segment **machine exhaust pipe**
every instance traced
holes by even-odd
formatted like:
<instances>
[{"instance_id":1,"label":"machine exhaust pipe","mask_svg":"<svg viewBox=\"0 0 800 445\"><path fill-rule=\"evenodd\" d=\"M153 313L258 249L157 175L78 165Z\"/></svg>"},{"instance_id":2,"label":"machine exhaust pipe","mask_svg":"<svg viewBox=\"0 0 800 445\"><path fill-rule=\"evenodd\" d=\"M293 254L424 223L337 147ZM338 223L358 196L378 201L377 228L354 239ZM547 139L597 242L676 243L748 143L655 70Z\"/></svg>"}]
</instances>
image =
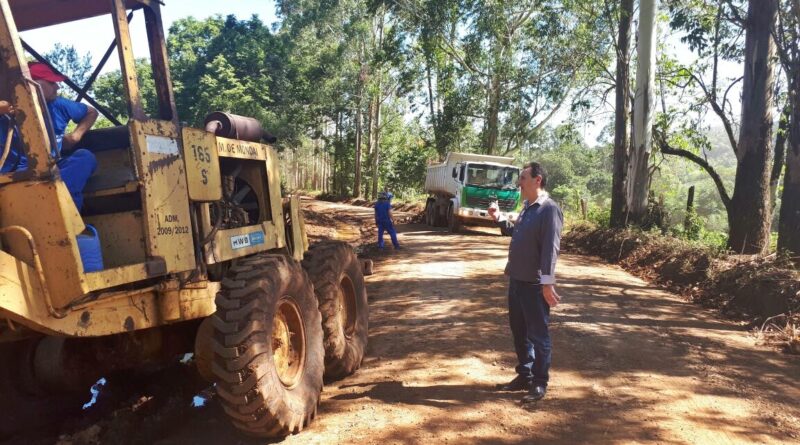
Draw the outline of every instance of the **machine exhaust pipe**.
<instances>
[{"instance_id":1,"label":"machine exhaust pipe","mask_svg":"<svg viewBox=\"0 0 800 445\"><path fill-rule=\"evenodd\" d=\"M273 143L277 141L277 138L264 130L259 121L253 118L217 111L207 115L204 121L205 130L213 133L217 136L254 142L259 142L264 141L268 143Z\"/></svg>"}]
</instances>

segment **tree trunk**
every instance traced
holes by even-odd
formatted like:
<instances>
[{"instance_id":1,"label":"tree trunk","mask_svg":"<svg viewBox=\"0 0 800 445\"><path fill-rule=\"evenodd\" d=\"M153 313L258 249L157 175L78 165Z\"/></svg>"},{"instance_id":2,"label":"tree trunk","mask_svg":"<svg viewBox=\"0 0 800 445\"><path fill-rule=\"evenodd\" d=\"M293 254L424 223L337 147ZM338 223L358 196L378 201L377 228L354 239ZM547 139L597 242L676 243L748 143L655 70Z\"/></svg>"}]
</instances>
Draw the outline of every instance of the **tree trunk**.
<instances>
[{"instance_id":1,"label":"tree trunk","mask_svg":"<svg viewBox=\"0 0 800 445\"><path fill-rule=\"evenodd\" d=\"M778 131L775 138L774 157L770 179L770 192L771 214L775 211L777 187L783 170L786 153L786 144L788 139L791 110L791 99L789 99L782 112L779 123ZM788 95L791 97L791 93Z\"/></svg>"},{"instance_id":2,"label":"tree trunk","mask_svg":"<svg viewBox=\"0 0 800 445\"><path fill-rule=\"evenodd\" d=\"M495 72L491 77L489 81L488 103L486 133L486 144L485 153L488 155L494 155L496 150L499 128L499 114L501 90L501 83L500 74Z\"/></svg>"},{"instance_id":3,"label":"tree trunk","mask_svg":"<svg viewBox=\"0 0 800 445\"><path fill-rule=\"evenodd\" d=\"M426 62L426 73L428 93L429 107L431 118L431 124L434 135L434 145L439 153L440 156L444 156L441 149L442 142L439 135L440 129L438 122L435 106L435 101L432 82L432 71L431 69L432 57L428 56Z\"/></svg>"},{"instance_id":4,"label":"tree trunk","mask_svg":"<svg viewBox=\"0 0 800 445\"><path fill-rule=\"evenodd\" d=\"M353 189L352 193L353 197L357 198L361 196L362 170L362 115L362 110L361 99L363 92L363 80L359 79L359 86L356 94L358 99L355 111L355 167L354 165L355 173ZM362 78L365 71L363 65L360 78Z\"/></svg>"},{"instance_id":5,"label":"tree trunk","mask_svg":"<svg viewBox=\"0 0 800 445\"><path fill-rule=\"evenodd\" d=\"M732 251L750 254L764 253L768 249L770 232L771 212L769 184L773 157L772 136L773 115L772 110L774 86L774 66L775 46L770 32L777 19L778 0L749 0L746 24L745 59L742 99L741 129L737 149L737 169L731 207L728 214L729 226L728 246Z\"/></svg>"},{"instance_id":6,"label":"tree trunk","mask_svg":"<svg viewBox=\"0 0 800 445\"><path fill-rule=\"evenodd\" d=\"M372 182L370 195L372 200L376 200L379 179L378 174L380 137L379 139L381 110L382 84L382 70L378 67L375 79L376 84L374 90L374 94L371 100L370 127L370 152L372 164L371 173ZM384 34L385 16L385 11L382 5L378 15L377 30L375 34L374 49L376 53L382 48Z\"/></svg>"},{"instance_id":7,"label":"tree trunk","mask_svg":"<svg viewBox=\"0 0 800 445\"><path fill-rule=\"evenodd\" d=\"M800 61L796 60L792 75L793 79L789 89L789 97L792 102L789 132L789 148L786 154L786 165L778 232L778 251L786 253L794 257L796 262L800 256Z\"/></svg>"},{"instance_id":8,"label":"tree trunk","mask_svg":"<svg viewBox=\"0 0 800 445\"><path fill-rule=\"evenodd\" d=\"M650 179L649 160L652 149L652 132L655 98L656 31L655 18L657 8L655 0L640 0L640 9L638 53L638 64L636 78L636 92L634 98L634 107L632 127L633 139L629 160L629 172L627 192L627 199L629 206L629 221L639 224L647 213L648 196Z\"/></svg>"},{"instance_id":9,"label":"tree trunk","mask_svg":"<svg viewBox=\"0 0 800 445\"><path fill-rule=\"evenodd\" d=\"M615 121L614 161L612 187L611 220L612 227L624 227L626 224L628 207L626 190L627 186L628 158L628 148L629 144L627 126L628 128L629 98L629 59L630 31L633 12L633 0L621 0L618 32L616 80Z\"/></svg>"},{"instance_id":10,"label":"tree trunk","mask_svg":"<svg viewBox=\"0 0 800 445\"><path fill-rule=\"evenodd\" d=\"M380 137L381 113L381 100L380 93L378 93L375 98L374 113L374 126L373 126L370 134L373 146L372 153L372 178L371 199L377 199L379 182L379 171Z\"/></svg>"},{"instance_id":11,"label":"tree trunk","mask_svg":"<svg viewBox=\"0 0 800 445\"><path fill-rule=\"evenodd\" d=\"M367 176L364 181L364 195L368 200L370 197L370 187L371 183L370 179L372 162L374 151L374 143L373 139L374 135L374 102L372 98L370 98L367 108L367 112L366 116L367 120L366 127L367 146L366 161L367 171L366 169Z\"/></svg>"}]
</instances>

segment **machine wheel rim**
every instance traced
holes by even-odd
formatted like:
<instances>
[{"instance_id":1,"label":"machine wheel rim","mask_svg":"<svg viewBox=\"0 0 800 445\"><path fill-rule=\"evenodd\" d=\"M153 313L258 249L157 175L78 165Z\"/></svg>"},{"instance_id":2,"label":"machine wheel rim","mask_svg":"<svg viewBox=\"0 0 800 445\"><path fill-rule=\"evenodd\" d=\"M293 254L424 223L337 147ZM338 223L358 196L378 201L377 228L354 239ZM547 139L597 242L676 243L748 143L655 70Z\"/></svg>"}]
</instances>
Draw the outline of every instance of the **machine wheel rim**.
<instances>
[{"instance_id":1,"label":"machine wheel rim","mask_svg":"<svg viewBox=\"0 0 800 445\"><path fill-rule=\"evenodd\" d=\"M287 388L292 388L300 382L305 361L306 349L306 341L302 318L297 304L289 297L284 297L279 303L273 319L272 339L272 347L275 369L282 384Z\"/></svg>"},{"instance_id":2,"label":"machine wheel rim","mask_svg":"<svg viewBox=\"0 0 800 445\"><path fill-rule=\"evenodd\" d=\"M339 307L338 314L340 324L343 328L345 335L348 339L352 337L355 332L357 317L357 311L355 287L350 277L344 274L339 284L339 290L338 303Z\"/></svg>"}]
</instances>

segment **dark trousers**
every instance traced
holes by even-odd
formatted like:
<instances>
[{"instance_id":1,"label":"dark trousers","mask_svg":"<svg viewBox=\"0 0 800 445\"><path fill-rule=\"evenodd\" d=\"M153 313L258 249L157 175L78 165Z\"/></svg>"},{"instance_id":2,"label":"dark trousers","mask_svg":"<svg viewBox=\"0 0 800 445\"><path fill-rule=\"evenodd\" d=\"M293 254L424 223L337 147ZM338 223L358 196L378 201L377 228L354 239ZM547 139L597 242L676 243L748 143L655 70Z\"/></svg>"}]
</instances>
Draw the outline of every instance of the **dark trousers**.
<instances>
[{"instance_id":1,"label":"dark trousers","mask_svg":"<svg viewBox=\"0 0 800 445\"><path fill-rule=\"evenodd\" d=\"M533 384L547 386L551 361L551 341L548 328L550 308L544 298L541 285L510 279L509 284L508 298L509 320L515 348L518 359L517 373L522 376L531 380Z\"/></svg>"},{"instance_id":2,"label":"dark trousers","mask_svg":"<svg viewBox=\"0 0 800 445\"><path fill-rule=\"evenodd\" d=\"M395 248L399 248L399 244L396 232L391 221L377 221L376 223L378 227L378 247L382 249L384 246L384 231L388 232L390 236L392 243Z\"/></svg>"}]
</instances>

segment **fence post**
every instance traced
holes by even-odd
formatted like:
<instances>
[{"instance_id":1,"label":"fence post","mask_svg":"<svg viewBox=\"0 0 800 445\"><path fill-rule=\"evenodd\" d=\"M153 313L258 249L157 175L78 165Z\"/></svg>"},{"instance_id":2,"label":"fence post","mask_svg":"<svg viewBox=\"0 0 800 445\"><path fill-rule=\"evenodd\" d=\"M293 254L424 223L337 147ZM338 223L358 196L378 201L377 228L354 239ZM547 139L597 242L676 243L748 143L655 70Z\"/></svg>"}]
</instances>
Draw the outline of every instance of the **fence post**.
<instances>
[{"instance_id":1,"label":"fence post","mask_svg":"<svg viewBox=\"0 0 800 445\"><path fill-rule=\"evenodd\" d=\"M686 216L684 222L684 231L688 231L690 223L690 217L693 211L694 203L695 187L694 185L689 187L686 209Z\"/></svg>"}]
</instances>

